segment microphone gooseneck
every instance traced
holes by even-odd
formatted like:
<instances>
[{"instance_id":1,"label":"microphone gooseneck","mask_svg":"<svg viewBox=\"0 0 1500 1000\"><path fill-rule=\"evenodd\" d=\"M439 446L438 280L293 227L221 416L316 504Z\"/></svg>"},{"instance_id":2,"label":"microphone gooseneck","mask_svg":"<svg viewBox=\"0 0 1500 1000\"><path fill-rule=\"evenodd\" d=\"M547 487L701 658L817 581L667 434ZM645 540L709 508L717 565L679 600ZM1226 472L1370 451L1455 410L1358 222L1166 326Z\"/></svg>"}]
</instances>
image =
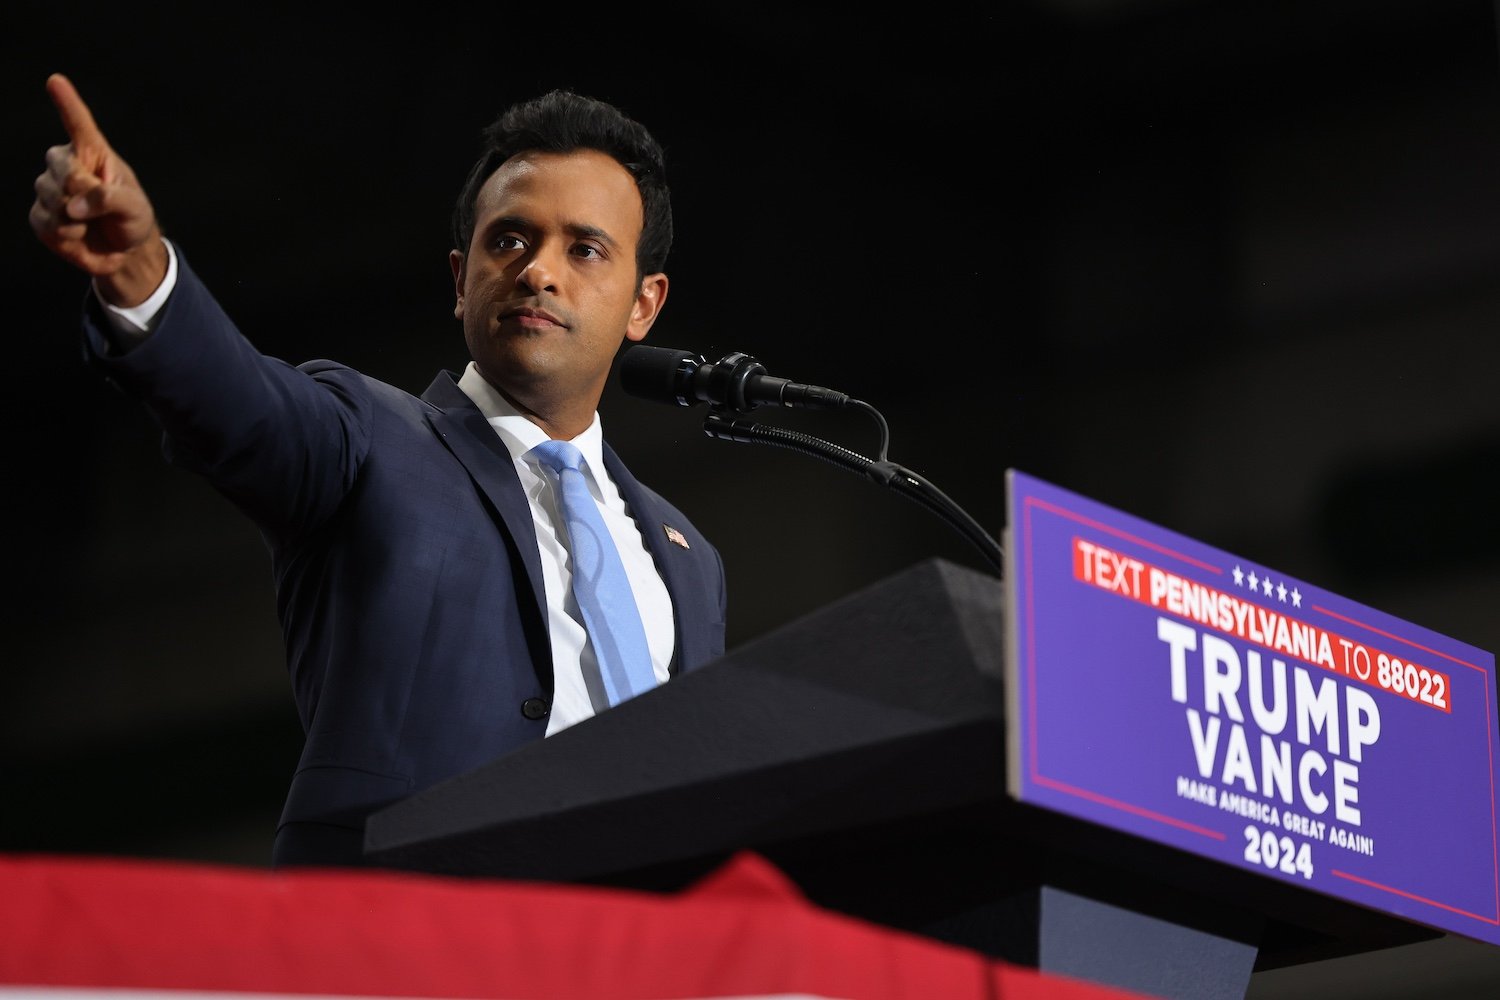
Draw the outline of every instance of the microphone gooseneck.
<instances>
[{"instance_id":1,"label":"microphone gooseneck","mask_svg":"<svg viewBox=\"0 0 1500 1000\"><path fill-rule=\"evenodd\" d=\"M625 352L619 367L620 386L628 395L685 408L708 402L710 411L704 423L705 434L716 439L770 445L820 458L917 502L949 524L976 547L997 574L1003 574L1003 553L1000 545L977 521L927 479L886 459L889 432L884 417L870 404L836 391L766 375L764 366L748 354L732 353L713 363L690 351L635 345ZM832 409L852 406L870 413L879 424L882 439L877 459L870 459L851 450L805 433L756 423L742 416L760 405Z\"/></svg>"}]
</instances>

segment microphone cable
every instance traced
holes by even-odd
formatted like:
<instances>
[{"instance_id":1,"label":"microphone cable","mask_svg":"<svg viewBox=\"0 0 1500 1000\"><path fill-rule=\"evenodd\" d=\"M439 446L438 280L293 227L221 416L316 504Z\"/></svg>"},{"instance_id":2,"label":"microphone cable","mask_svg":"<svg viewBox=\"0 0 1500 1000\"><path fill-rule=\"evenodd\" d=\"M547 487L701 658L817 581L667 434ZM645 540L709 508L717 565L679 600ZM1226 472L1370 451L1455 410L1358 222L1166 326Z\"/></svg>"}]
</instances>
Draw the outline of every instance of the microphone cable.
<instances>
[{"instance_id":1,"label":"microphone cable","mask_svg":"<svg viewBox=\"0 0 1500 1000\"><path fill-rule=\"evenodd\" d=\"M705 433L716 439L769 445L816 457L897 492L939 516L976 546L998 575L1003 575L1003 555L1000 544L954 501L924 477L888 459L889 424L879 410L867 402L827 388L770 376L757 358L741 352L730 353L714 363L692 352L637 344L624 353L619 372L621 387L631 396L686 408L707 402L710 408L704 424ZM875 420L880 438L876 460L812 435L785 428L757 423L741 415L764 405L820 409L858 408Z\"/></svg>"},{"instance_id":2,"label":"microphone cable","mask_svg":"<svg viewBox=\"0 0 1500 1000\"><path fill-rule=\"evenodd\" d=\"M799 431L757 423L751 420L711 410L704 422L705 434L716 439L773 446L815 457L890 489L928 509L966 537L979 551L997 574L1003 577L1003 550L997 541L966 511L926 478L886 458L889 440L887 421L877 409L864 401L850 398L848 404L872 414L881 428L880 458L874 460L836 444Z\"/></svg>"}]
</instances>

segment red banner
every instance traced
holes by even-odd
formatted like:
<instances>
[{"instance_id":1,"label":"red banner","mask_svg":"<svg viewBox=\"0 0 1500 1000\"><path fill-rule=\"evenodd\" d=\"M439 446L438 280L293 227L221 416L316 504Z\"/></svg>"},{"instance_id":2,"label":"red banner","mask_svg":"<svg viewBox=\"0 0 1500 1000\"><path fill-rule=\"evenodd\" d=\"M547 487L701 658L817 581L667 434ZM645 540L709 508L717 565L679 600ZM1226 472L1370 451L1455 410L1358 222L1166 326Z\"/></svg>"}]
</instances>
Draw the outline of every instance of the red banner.
<instances>
[{"instance_id":1,"label":"red banner","mask_svg":"<svg viewBox=\"0 0 1500 1000\"><path fill-rule=\"evenodd\" d=\"M65 987L70 996L117 989L209 993L548 1000L718 1000L780 997L903 1000L910 997L1123 1000L1138 995L994 961L981 954L823 910L806 901L780 871L755 854L741 854L690 890L676 894L350 870L258 870L224 866L86 857L0 856L0 997L36 994L32 987Z\"/></svg>"}]
</instances>

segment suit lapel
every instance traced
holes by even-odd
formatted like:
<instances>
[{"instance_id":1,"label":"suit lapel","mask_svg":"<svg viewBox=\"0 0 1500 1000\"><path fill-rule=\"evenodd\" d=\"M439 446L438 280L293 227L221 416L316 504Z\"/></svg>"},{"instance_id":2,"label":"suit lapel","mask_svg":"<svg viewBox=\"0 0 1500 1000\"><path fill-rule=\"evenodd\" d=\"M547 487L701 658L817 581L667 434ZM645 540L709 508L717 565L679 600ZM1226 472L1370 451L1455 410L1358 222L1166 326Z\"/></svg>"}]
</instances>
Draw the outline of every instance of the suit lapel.
<instances>
[{"instance_id":1,"label":"suit lapel","mask_svg":"<svg viewBox=\"0 0 1500 1000\"><path fill-rule=\"evenodd\" d=\"M606 468L630 510L667 588L674 608L675 640L670 672L675 675L680 671L685 639L685 622L702 600L693 586L688 562L681 558L685 551L668 541L660 509L651 496L629 472L611 448L606 443L603 449Z\"/></svg>"},{"instance_id":2,"label":"suit lapel","mask_svg":"<svg viewBox=\"0 0 1500 1000\"><path fill-rule=\"evenodd\" d=\"M463 466L498 514L513 539L527 574L542 622L546 621L546 603L538 542L529 503L515 471L512 458L499 437L480 411L459 387L450 373L441 371L421 397L437 409L427 411L427 419L444 444Z\"/></svg>"},{"instance_id":3,"label":"suit lapel","mask_svg":"<svg viewBox=\"0 0 1500 1000\"><path fill-rule=\"evenodd\" d=\"M495 431L449 373L441 371L421 397L434 408L425 414L431 426L489 501L511 535L526 570L543 627L544 640L548 643L544 662L550 663L550 637L545 638L546 602L539 551L530 505L516 474L512 458ZM689 641L684 627L690 616L697 614L704 598L697 590L690 560L684 559L685 550L669 542L662 519L663 511L606 443L603 448L606 467L633 515L669 593L675 610L675 642L671 672L680 671L685 643Z\"/></svg>"}]
</instances>

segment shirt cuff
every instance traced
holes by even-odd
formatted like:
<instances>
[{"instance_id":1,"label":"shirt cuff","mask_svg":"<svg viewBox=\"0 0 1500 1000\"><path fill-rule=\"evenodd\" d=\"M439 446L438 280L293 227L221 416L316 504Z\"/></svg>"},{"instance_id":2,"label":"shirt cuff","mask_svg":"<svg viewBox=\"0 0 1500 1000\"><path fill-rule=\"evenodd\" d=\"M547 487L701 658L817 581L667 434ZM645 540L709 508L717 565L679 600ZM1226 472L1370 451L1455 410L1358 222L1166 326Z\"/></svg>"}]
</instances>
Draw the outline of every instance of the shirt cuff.
<instances>
[{"instance_id":1,"label":"shirt cuff","mask_svg":"<svg viewBox=\"0 0 1500 1000\"><path fill-rule=\"evenodd\" d=\"M164 279L150 297L138 305L124 308L115 306L99 298L106 317L113 330L133 346L143 340L154 329L159 314L175 285L177 278L177 255L171 242L163 236L162 241L168 253L168 264Z\"/></svg>"}]
</instances>

